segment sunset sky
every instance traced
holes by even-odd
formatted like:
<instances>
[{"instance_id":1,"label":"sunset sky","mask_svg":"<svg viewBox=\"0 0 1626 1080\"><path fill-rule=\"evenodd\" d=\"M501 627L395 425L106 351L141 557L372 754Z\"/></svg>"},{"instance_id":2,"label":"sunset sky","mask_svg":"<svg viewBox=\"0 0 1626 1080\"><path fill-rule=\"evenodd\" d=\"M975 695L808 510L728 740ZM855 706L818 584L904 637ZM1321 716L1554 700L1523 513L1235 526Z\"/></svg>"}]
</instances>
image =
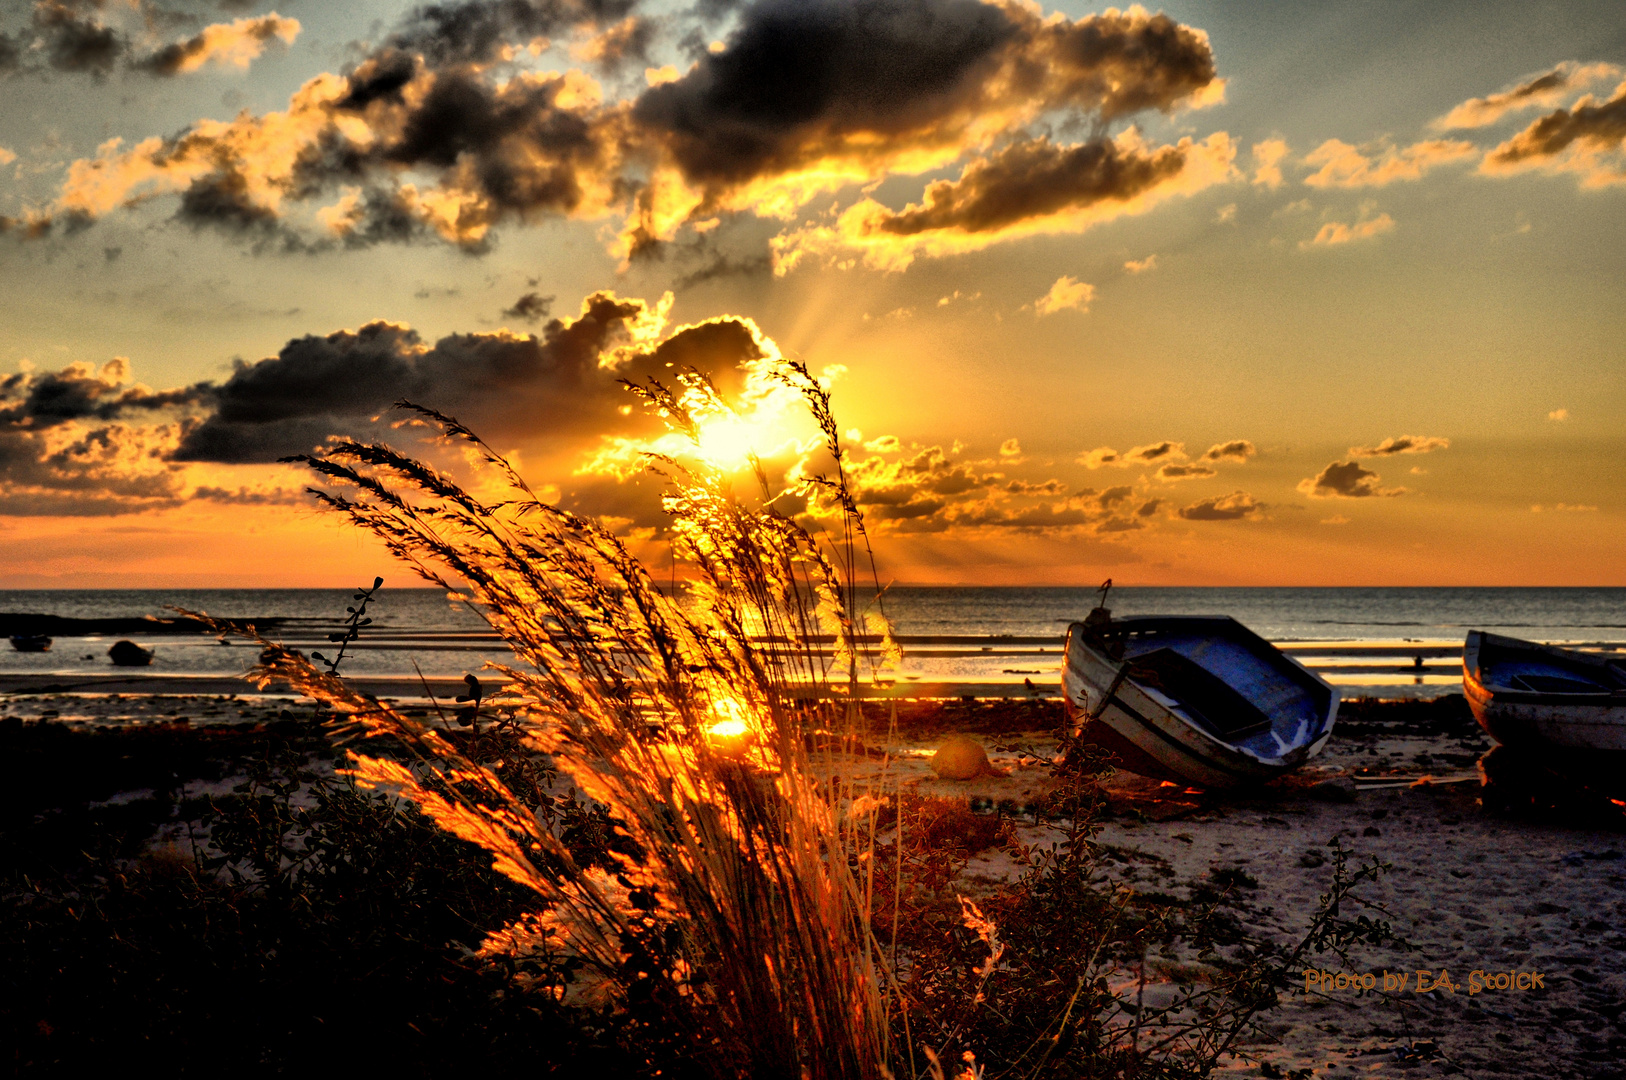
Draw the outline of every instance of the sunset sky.
<instances>
[{"instance_id":1,"label":"sunset sky","mask_svg":"<svg viewBox=\"0 0 1626 1080\"><path fill-rule=\"evenodd\" d=\"M658 486L637 468L658 434L617 382L699 366L740 399L741 421L709 432L719 462L753 448L783 484L814 467L808 429L762 374L776 356L798 359L829 382L885 577L906 583L1292 585L1626 585L1626 25L1618 3L1174 3L1157 11L973 0L508 0L434 5L176 0L0 0L0 588L344 585L401 573L373 543L312 509L302 470L275 462L337 435L383 438L447 462L387 413L402 396L456 415L514 458L539 492L605 518L659 560Z\"/></svg>"}]
</instances>

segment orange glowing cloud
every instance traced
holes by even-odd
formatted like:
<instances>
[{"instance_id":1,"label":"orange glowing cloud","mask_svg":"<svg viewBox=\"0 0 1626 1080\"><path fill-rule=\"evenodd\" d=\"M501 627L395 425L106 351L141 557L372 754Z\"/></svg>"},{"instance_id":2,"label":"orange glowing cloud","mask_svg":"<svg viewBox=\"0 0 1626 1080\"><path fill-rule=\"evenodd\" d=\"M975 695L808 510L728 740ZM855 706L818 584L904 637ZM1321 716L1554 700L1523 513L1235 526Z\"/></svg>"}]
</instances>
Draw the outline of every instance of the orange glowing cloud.
<instances>
[{"instance_id":1,"label":"orange glowing cloud","mask_svg":"<svg viewBox=\"0 0 1626 1080\"><path fill-rule=\"evenodd\" d=\"M1372 207L1363 207L1362 217L1353 223L1330 221L1323 224L1314 237L1299 244L1300 249L1307 250L1316 247L1330 247L1368 239L1393 230L1397 224L1387 212L1371 215Z\"/></svg>"},{"instance_id":2,"label":"orange glowing cloud","mask_svg":"<svg viewBox=\"0 0 1626 1080\"><path fill-rule=\"evenodd\" d=\"M1252 183L1273 190L1281 186L1284 178L1279 164L1288 156L1288 145L1285 140L1277 138L1262 141L1253 145L1251 149L1255 170Z\"/></svg>"},{"instance_id":3,"label":"orange glowing cloud","mask_svg":"<svg viewBox=\"0 0 1626 1080\"><path fill-rule=\"evenodd\" d=\"M1045 137L1013 144L988 157L971 161L956 180L937 181L927 187L924 201L894 212L873 199L864 199L844 211L832 226L814 225L774 238L775 273L785 274L810 253L834 260L854 254L875 269L902 271L920 256L940 256L975 251L1018 237L1081 232L1104 221L1145 212L1174 195L1189 195L1234 178L1234 147L1226 133L1216 133L1200 143L1184 137L1176 145L1148 148L1133 129L1111 141L1061 146Z\"/></svg>"},{"instance_id":4,"label":"orange glowing cloud","mask_svg":"<svg viewBox=\"0 0 1626 1080\"><path fill-rule=\"evenodd\" d=\"M1399 149L1389 146L1380 146L1368 152L1336 139L1329 139L1304 157L1305 164L1319 167L1318 171L1304 179L1306 185L1318 188L1382 187L1397 181L1412 181L1420 179L1429 171L1440 166L1464 161L1476 155L1477 151L1471 143L1457 140L1428 140Z\"/></svg>"},{"instance_id":5,"label":"orange glowing cloud","mask_svg":"<svg viewBox=\"0 0 1626 1080\"><path fill-rule=\"evenodd\" d=\"M166 75L192 73L209 64L246 70L272 42L280 40L283 45L292 45L302 28L299 21L273 13L207 26L195 36L173 44L144 59L139 66L155 74Z\"/></svg>"},{"instance_id":6,"label":"orange glowing cloud","mask_svg":"<svg viewBox=\"0 0 1626 1080\"><path fill-rule=\"evenodd\" d=\"M1364 447L1352 447L1347 451L1351 457L1382 457L1403 454L1422 454L1445 449L1450 446L1450 440L1442 437L1404 435L1396 437L1389 437L1374 446Z\"/></svg>"},{"instance_id":7,"label":"orange glowing cloud","mask_svg":"<svg viewBox=\"0 0 1626 1080\"><path fill-rule=\"evenodd\" d=\"M1614 64L1598 63L1584 65L1571 61L1558 65L1552 70L1499 93L1480 98L1472 98L1453 108L1449 113L1433 122L1431 126L1439 130L1448 130L1485 127L1496 123L1509 114L1531 108L1555 106L1572 91L1593 83L1622 76L1622 69Z\"/></svg>"},{"instance_id":8,"label":"orange glowing cloud","mask_svg":"<svg viewBox=\"0 0 1626 1080\"><path fill-rule=\"evenodd\" d=\"M1405 487L1381 488L1381 476L1352 460L1330 462L1316 477L1303 479L1297 486L1297 490L1312 498L1348 498L1393 497L1407 493Z\"/></svg>"},{"instance_id":9,"label":"orange glowing cloud","mask_svg":"<svg viewBox=\"0 0 1626 1080\"><path fill-rule=\"evenodd\" d=\"M1034 308L1037 314L1042 315L1053 314L1063 310L1074 310L1086 314L1095 294L1095 288L1092 284L1080 282L1069 276L1063 276L1057 280L1046 294L1035 301Z\"/></svg>"},{"instance_id":10,"label":"orange glowing cloud","mask_svg":"<svg viewBox=\"0 0 1626 1080\"><path fill-rule=\"evenodd\" d=\"M1586 94L1569 108L1556 110L1490 151L1483 160L1480 170L1485 175L1504 176L1536 167L1551 173L1577 173L1583 188L1597 188L1626 182L1626 82L1621 83L1606 102Z\"/></svg>"},{"instance_id":11,"label":"orange glowing cloud","mask_svg":"<svg viewBox=\"0 0 1626 1080\"><path fill-rule=\"evenodd\" d=\"M180 195L179 220L289 247L356 246L434 236L478 252L500 224L554 217L622 220L610 247L630 263L685 231L706 232L732 212L791 222L816 198L891 176L914 176L965 161L959 179L931 184L920 202L895 212L866 197L829 223L786 232L775 244L781 272L807 252L851 253L892 270L921 255L973 250L1020 236L1080 229L1231 178L1234 149L1225 133L1149 148L1133 129L1109 139L1107 126L1142 112L1199 109L1224 99L1206 34L1137 7L1071 19L1022 3L925 0L900 8L878 0L810 0L746 6L730 35L683 70L649 67L642 88L614 83L615 98L584 72L514 72L499 66L561 30L576 34L575 57L605 70L640 62L657 35L683 23L633 17L601 26L590 5L470 11L437 7L418 10L347 74L314 77L278 112L196 122L175 136L104 145L95 157L73 162L51 214L80 223L162 195ZM211 27L151 58L166 73L249 61L272 40L292 41L299 24L274 14ZM1065 146L1031 128L1058 115L1087 121L1096 136ZM803 75L792 83L781 77L787 63Z\"/></svg>"}]
</instances>

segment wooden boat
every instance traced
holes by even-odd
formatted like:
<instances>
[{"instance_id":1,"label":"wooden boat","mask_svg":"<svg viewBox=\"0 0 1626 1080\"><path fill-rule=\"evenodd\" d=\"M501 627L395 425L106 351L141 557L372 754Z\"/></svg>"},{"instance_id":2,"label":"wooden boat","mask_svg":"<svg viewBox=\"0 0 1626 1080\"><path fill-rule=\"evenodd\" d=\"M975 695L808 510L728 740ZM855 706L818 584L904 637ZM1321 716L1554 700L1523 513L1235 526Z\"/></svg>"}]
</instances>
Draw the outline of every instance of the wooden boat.
<instances>
[{"instance_id":1,"label":"wooden boat","mask_svg":"<svg viewBox=\"0 0 1626 1080\"><path fill-rule=\"evenodd\" d=\"M42 634L19 634L11 636L10 641L14 650L22 652L48 652L53 642L49 636Z\"/></svg>"},{"instance_id":2,"label":"wooden boat","mask_svg":"<svg viewBox=\"0 0 1626 1080\"><path fill-rule=\"evenodd\" d=\"M1134 772L1218 789L1267 780L1294 770L1323 748L1333 728L1339 701L1337 690L1235 620L1225 616L1135 616L1112 620L1099 608L1087 622L1069 626L1063 672L1064 699L1078 738L1108 751L1122 767Z\"/></svg>"},{"instance_id":3,"label":"wooden boat","mask_svg":"<svg viewBox=\"0 0 1626 1080\"><path fill-rule=\"evenodd\" d=\"M1626 751L1626 661L1479 631L1468 632L1463 651L1463 692L1478 723L1496 741L1510 747L1555 751Z\"/></svg>"}]
</instances>

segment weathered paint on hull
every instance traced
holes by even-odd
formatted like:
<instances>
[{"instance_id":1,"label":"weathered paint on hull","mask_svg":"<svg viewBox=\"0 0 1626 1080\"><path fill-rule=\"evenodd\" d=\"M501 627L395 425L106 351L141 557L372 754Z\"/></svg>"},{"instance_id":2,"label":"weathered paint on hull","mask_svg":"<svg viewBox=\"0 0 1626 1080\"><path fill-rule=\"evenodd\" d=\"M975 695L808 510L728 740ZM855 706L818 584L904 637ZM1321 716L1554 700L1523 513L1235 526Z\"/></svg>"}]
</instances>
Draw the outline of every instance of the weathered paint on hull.
<instances>
[{"instance_id":1,"label":"weathered paint on hull","mask_svg":"<svg viewBox=\"0 0 1626 1080\"><path fill-rule=\"evenodd\" d=\"M1491 738L1505 746L1533 750L1580 750L1626 755L1626 697L1617 692L1592 695L1558 695L1517 690L1491 682L1485 667L1486 655L1491 656L1491 676L1511 659L1529 659L1536 664L1550 664L1562 674L1565 667L1607 687L1617 678L1600 658L1567 649L1474 630L1462 645L1462 693L1474 718Z\"/></svg>"},{"instance_id":2,"label":"weathered paint on hull","mask_svg":"<svg viewBox=\"0 0 1626 1080\"><path fill-rule=\"evenodd\" d=\"M1464 694L1476 721L1496 741L1508 746L1538 749L1551 747L1626 753L1626 704L1563 704L1539 700L1536 695L1505 695L1486 687L1464 663Z\"/></svg>"},{"instance_id":3,"label":"weathered paint on hull","mask_svg":"<svg viewBox=\"0 0 1626 1080\"><path fill-rule=\"evenodd\" d=\"M1334 691L1327 721L1328 730L1312 742L1270 762L1242 753L1195 726L1141 690L1132 680L1124 680L1110 702L1094 722L1088 719L1115 678L1119 665L1076 639L1075 631L1069 631L1063 675L1064 699L1068 715L1080 737L1110 753L1124 769L1144 775L1189 783L1208 788L1226 788L1267 781L1294 771L1326 744L1338 700Z\"/></svg>"}]
</instances>

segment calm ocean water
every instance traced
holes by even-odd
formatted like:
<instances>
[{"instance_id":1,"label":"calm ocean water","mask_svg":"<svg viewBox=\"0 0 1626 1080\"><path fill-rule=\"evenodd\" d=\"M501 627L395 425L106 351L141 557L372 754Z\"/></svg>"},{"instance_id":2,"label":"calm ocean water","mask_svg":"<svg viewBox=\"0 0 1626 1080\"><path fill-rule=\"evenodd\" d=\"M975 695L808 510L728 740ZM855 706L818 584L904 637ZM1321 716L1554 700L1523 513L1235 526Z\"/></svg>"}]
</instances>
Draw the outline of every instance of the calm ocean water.
<instances>
[{"instance_id":1,"label":"calm ocean water","mask_svg":"<svg viewBox=\"0 0 1626 1080\"><path fill-rule=\"evenodd\" d=\"M1539 641L1626 644L1626 588L1227 588L1127 587L1113 590L1109 604L1115 614L1230 614L1268 639L1279 642L1460 643L1467 629L1485 629ZM0 591L0 612L49 614L87 619L165 614L168 605L234 618L283 618L280 638L299 647L329 650L324 634L343 618L351 595L345 590ZM351 673L412 674L415 665L426 675L456 675L511 658L498 643L457 639L487 629L474 613L448 603L440 590L386 588L369 611L376 618L345 670ZM1069 622L1082 618L1094 603L1096 590L1084 588L940 588L893 588L886 607L901 635L971 635L1062 636ZM1039 655L1030 645L1030 655L909 657L903 674L929 678L1031 677L1040 682L1055 679L1054 647ZM135 639L157 651L153 671L238 674L252 663L254 652L249 646L223 646L207 638L135 634ZM105 670L111 637L59 638L49 653L27 654L0 647L0 672ZM1397 680L1342 678L1336 680L1355 692ZM1450 677L1429 678L1435 690L1450 689Z\"/></svg>"}]
</instances>

